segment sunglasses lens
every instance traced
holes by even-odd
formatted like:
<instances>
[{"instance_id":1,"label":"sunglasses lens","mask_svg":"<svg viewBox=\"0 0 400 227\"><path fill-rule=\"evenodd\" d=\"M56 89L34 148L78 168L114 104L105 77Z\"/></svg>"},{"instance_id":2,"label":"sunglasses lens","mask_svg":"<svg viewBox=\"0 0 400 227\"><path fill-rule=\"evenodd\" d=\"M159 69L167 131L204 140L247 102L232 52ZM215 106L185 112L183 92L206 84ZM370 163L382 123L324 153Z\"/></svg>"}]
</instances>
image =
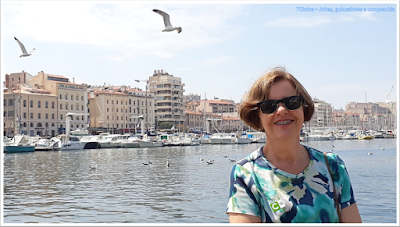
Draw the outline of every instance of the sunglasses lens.
<instances>
[{"instance_id":1,"label":"sunglasses lens","mask_svg":"<svg viewBox=\"0 0 400 227\"><path fill-rule=\"evenodd\" d=\"M300 108L302 104L303 100L303 97L301 96L293 96L280 100L268 100L261 102L259 107L264 114L269 114L274 113L277 109L279 102L282 102L285 107L289 110L295 110Z\"/></svg>"},{"instance_id":2,"label":"sunglasses lens","mask_svg":"<svg viewBox=\"0 0 400 227\"><path fill-rule=\"evenodd\" d=\"M270 114L274 112L277 108L277 104L271 100L269 100L267 101L262 103L260 107L261 111L265 114Z\"/></svg>"},{"instance_id":3,"label":"sunglasses lens","mask_svg":"<svg viewBox=\"0 0 400 227\"><path fill-rule=\"evenodd\" d=\"M294 97L290 97L283 101L283 102L285 106L288 110L295 110L301 107L302 101L302 97L300 96L292 96Z\"/></svg>"}]
</instances>

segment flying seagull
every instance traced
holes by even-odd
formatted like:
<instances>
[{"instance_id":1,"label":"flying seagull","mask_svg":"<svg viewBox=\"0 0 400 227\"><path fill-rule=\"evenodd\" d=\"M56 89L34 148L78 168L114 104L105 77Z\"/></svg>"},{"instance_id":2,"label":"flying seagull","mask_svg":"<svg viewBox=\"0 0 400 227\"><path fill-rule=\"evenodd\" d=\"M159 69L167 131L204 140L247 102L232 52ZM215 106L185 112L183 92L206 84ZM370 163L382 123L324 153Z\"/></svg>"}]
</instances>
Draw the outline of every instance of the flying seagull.
<instances>
[{"instance_id":1,"label":"flying seagull","mask_svg":"<svg viewBox=\"0 0 400 227\"><path fill-rule=\"evenodd\" d=\"M172 31L177 30L178 34L182 31L182 28L180 27L173 27L170 22L170 16L166 13L160 10L154 9L152 10L156 13L157 13L162 16L164 21L165 29L162 30L162 32L168 32Z\"/></svg>"},{"instance_id":2,"label":"flying seagull","mask_svg":"<svg viewBox=\"0 0 400 227\"><path fill-rule=\"evenodd\" d=\"M15 37L14 38L20 47L23 53L19 56L20 58L23 57L27 57L31 55L31 54L35 49L34 47L28 54L23 44Z\"/></svg>"}]
</instances>

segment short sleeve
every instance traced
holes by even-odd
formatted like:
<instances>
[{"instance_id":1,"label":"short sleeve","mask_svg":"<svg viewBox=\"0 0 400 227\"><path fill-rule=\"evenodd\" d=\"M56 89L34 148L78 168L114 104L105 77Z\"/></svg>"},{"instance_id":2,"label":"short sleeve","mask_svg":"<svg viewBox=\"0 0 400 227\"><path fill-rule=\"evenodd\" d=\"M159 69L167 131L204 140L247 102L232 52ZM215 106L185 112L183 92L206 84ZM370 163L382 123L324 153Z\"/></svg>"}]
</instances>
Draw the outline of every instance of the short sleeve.
<instances>
[{"instance_id":1,"label":"short sleeve","mask_svg":"<svg viewBox=\"0 0 400 227\"><path fill-rule=\"evenodd\" d=\"M260 209L259 198L255 184L252 176L250 172L242 166L238 164L233 166L230 177L230 183L229 198L226 213L238 213L251 215L261 217L260 213Z\"/></svg>"},{"instance_id":2,"label":"short sleeve","mask_svg":"<svg viewBox=\"0 0 400 227\"><path fill-rule=\"evenodd\" d=\"M338 199L340 203L341 209L342 209L356 202L355 200L353 191L349 175L344 162L339 156L335 154L331 154L330 156L333 156L333 161L329 163L331 168L332 174L332 178L333 178L336 190L339 192Z\"/></svg>"}]
</instances>

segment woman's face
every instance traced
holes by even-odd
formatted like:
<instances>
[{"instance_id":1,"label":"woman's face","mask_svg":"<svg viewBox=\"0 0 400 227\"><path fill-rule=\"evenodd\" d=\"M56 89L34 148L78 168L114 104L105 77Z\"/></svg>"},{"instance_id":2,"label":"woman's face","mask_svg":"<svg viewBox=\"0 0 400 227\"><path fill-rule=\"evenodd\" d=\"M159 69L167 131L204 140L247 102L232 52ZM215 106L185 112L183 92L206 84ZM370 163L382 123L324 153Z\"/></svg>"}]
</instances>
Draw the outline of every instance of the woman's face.
<instances>
[{"instance_id":1,"label":"woman's face","mask_svg":"<svg viewBox=\"0 0 400 227\"><path fill-rule=\"evenodd\" d=\"M300 132L304 122L303 106L296 110L290 110L286 109L282 103L279 103L277 110L271 114L264 114L260 109L259 113L259 117L266 134L267 140L272 140L276 141L283 140L294 139L299 140ZM269 100L280 100L288 97L297 95L296 90L288 80L280 80L272 84L269 97Z\"/></svg>"}]
</instances>

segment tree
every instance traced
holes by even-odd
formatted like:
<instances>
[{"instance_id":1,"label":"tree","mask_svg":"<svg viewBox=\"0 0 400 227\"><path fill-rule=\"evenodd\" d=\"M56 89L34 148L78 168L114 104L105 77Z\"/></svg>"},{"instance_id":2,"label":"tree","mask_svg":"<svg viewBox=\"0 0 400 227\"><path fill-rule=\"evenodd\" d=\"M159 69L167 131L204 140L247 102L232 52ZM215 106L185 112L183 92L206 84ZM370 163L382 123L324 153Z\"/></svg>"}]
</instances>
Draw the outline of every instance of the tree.
<instances>
[{"instance_id":1,"label":"tree","mask_svg":"<svg viewBox=\"0 0 400 227\"><path fill-rule=\"evenodd\" d=\"M173 123L169 122L163 122L161 123L160 124L160 129L171 129L173 125Z\"/></svg>"}]
</instances>

